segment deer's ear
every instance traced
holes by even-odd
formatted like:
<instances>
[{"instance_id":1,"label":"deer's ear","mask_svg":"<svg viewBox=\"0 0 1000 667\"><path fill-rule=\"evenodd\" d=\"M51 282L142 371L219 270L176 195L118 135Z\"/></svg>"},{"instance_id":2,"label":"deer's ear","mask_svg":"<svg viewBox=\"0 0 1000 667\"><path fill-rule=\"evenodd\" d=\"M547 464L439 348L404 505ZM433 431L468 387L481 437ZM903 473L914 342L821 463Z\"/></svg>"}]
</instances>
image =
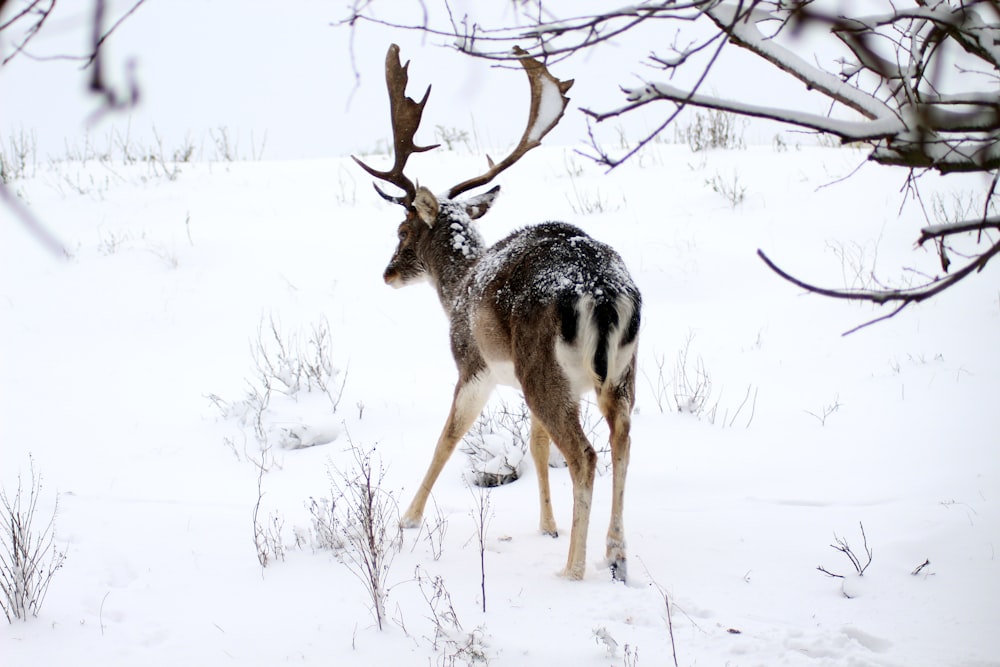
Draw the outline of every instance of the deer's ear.
<instances>
[{"instance_id":1,"label":"deer's ear","mask_svg":"<svg viewBox=\"0 0 1000 667\"><path fill-rule=\"evenodd\" d=\"M417 189L413 204L413 206L421 220L432 228L438 216L439 208L439 203L436 197L425 187L422 186Z\"/></svg>"},{"instance_id":2,"label":"deer's ear","mask_svg":"<svg viewBox=\"0 0 1000 667\"><path fill-rule=\"evenodd\" d=\"M485 193L469 198L462 203L467 213L471 219L477 219L485 214L489 209L498 195L501 187L497 185Z\"/></svg>"}]
</instances>

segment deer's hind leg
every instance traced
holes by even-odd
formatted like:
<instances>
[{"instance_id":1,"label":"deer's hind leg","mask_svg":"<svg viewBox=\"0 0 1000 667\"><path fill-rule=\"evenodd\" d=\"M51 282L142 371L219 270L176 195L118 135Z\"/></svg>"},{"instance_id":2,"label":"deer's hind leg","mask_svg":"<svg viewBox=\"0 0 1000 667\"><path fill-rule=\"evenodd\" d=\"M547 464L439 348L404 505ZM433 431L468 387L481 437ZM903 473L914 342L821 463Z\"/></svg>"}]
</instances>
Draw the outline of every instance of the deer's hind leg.
<instances>
[{"instance_id":1,"label":"deer's hind leg","mask_svg":"<svg viewBox=\"0 0 1000 667\"><path fill-rule=\"evenodd\" d=\"M573 488L573 513L567 562L563 575L570 579L583 579L586 567L586 548L597 456L580 426L578 402L572 399L567 391L553 391L554 387L549 387L549 392L542 395L525 393L525 398L535 418L539 420L567 461Z\"/></svg>"},{"instance_id":2,"label":"deer's hind leg","mask_svg":"<svg viewBox=\"0 0 1000 667\"><path fill-rule=\"evenodd\" d=\"M456 387L453 400L448 417L438 441L430 464L423 480L400 523L403 528L416 528L421 525L424 509L434 483L459 442L482 411L495 385L493 381L484 379L480 376L475 376L468 380L460 380Z\"/></svg>"},{"instance_id":3,"label":"deer's hind leg","mask_svg":"<svg viewBox=\"0 0 1000 667\"><path fill-rule=\"evenodd\" d=\"M528 327L513 333L519 353L515 355L515 372L533 420L537 420L566 459L573 489L573 513L566 567L562 574L569 579L583 579L586 567L586 548L597 456L581 427L578 391L559 357L558 349L562 342L554 340L551 330ZM533 445L533 455L540 460L540 437Z\"/></svg>"},{"instance_id":4,"label":"deer's hind leg","mask_svg":"<svg viewBox=\"0 0 1000 667\"><path fill-rule=\"evenodd\" d=\"M635 361L634 356L631 366L625 377L617 384L611 384L598 388L598 405L609 426L613 473L612 508L606 543L606 560L615 580L625 581L627 577L626 555L623 520L625 482L630 456L630 436L631 414L634 401L634 373Z\"/></svg>"},{"instance_id":5,"label":"deer's hind leg","mask_svg":"<svg viewBox=\"0 0 1000 667\"><path fill-rule=\"evenodd\" d=\"M552 510L549 479L549 460L550 436L540 421L532 415L531 424L530 441L531 451L536 470L538 480L540 508L540 532L554 538L559 536Z\"/></svg>"}]
</instances>

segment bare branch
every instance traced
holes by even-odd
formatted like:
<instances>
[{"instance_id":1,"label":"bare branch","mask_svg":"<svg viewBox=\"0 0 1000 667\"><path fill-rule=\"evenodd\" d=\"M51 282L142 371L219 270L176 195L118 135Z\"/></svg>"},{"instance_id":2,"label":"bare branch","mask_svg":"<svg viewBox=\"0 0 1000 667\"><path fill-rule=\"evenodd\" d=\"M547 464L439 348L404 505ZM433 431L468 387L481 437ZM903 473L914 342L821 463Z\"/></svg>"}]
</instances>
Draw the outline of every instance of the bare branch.
<instances>
[{"instance_id":1,"label":"bare branch","mask_svg":"<svg viewBox=\"0 0 1000 667\"><path fill-rule=\"evenodd\" d=\"M665 100L754 117L778 121L835 135L846 141L874 140L894 136L905 128L896 117L886 117L865 121L844 121L816 114L728 100L709 95L702 95L688 92L667 83L647 83L643 88L625 90L632 104L617 111L593 116L600 120L627 112L656 100Z\"/></svg>"},{"instance_id":2,"label":"bare branch","mask_svg":"<svg viewBox=\"0 0 1000 667\"><path fill-rule=\"evenodd\" d=\"M25 28L23 37L20 42L16 42L12 53L0 62L0 66L4 65L23 52L31 40L39 33L49 17L55 6L57 0L32 0L18 13L0 26L0 32L8 30L15 26L22 19L27 18L31 23Z\"/></svg>"},{"instance_id":3,"label":"bare branch","mask_svg":"<svg viewBox=\"0 0 1000 667\"><path fill-rule=\"evenodd\" d=\"M69 258L69 252L65 246L57 239L22 201L10 192L6 185L0 183L0 201L9 208L29 233L38 242L47 250L59 258Z\"/></svg>"},{"instance_id":4,"label":"bare branch","mask_svg":"<svg viewBox=\"0 0 1000 667\"><path fill-rule=\"evenodd\" d=\"M989 229L1000 229L1000 217L989 217L991 218L969 220L958 222L929 226L922 229L917 244L921 245L931 238L940 238L956 234L974 232L979 232Z\"/></svg>"},{"instance_id":5,"label":"bare branch","mask_svg":"<svg viewBox=\"0 0 1000 667\"><path fill-rule=\"evenodd\" d=\"M1000 101L995 88L1000 79L1000 4L995 0L897 0L870 13L849 15L835 3L821 5L807 0L680 0L627 4L588 14L561 18L539 11L520 15L515 25L491 26L468 16L454 16L449 5L447 24L436 23L426 10L421 24L406 25L380 19L370 13L374 1L358 0L347 22L367 21L421 32L449 40L451 47L475 57L505 62L517 57L511 47L520 43L531 56L551 58L567 58L633 34L638 26L661 25L679 27L668 55L650 54L650 61L671 77L682 69L695 69L694 83L684 87L662 80L624 87L625 104L601 111L585 104L583 111L594 123L623 118L654 101L669 104L661 122L622 156L615 156L596 139L593 125L588 122L589 150L584 154L611 169L630 159L676 121L684 107L692 106L776 121L838 137L844 142L866 142L870 147L869 160L882 164L942 173L985 172L992 176L981 219L924 227L917 244L935 241L946 274L952 252L944 240L966 232L985 234L1000 228L989 207L1000 173ZM830 102L828 114L817 113L798 100L778 105L758 104L700 91L709 74L723 63L719 55L730 43L772 65ZM960 269L911 289L863 290L825 289L790 276L758 251L765 263L780 276L806 290L834 298L898 304L892 312L873 321L895 316L907 305L933 297L983 268L1000 250L991 240ZM815 57L818 39L844 52L837 71L829 71ZM680 29L697 24L709 32L690 30L683 36ZM811 40L800 39L808 28Z\"/></svg>"},{"instance_id":6,"label":"bare branch","mask_svg":"<svg viewBox=\"0 0 1000 667\"><path fill-rule=\"evenodd\" d=\"M758 249L757 254L769 268L781 277L795 285L810 292L833 298L860 301L868 301L882 305L892 302L901 303L899 307L887 315L845 332L845 336L868 325L888 319L901 312L904 307L912 303L918 303L935 296L976 272L981 271L992 258L1000 253L1000 241L984 252L980 253L958 271L945 277L935 279L917 288L877 290L860 290L850 289L844 290L823 288L798 279L778 267L762 250Z\"/></svg>"}]
</instances>

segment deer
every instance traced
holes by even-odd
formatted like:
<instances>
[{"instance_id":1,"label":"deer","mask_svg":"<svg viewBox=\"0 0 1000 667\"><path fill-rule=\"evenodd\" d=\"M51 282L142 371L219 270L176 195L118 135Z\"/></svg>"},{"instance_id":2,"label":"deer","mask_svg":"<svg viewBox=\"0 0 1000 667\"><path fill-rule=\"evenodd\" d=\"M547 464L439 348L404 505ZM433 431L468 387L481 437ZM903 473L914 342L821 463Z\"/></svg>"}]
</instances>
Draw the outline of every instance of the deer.
<instances>
[{"instance_id":1,"label":"deer","mask_svg":"<svg viewBox=\"0 0 1000 667\"><path fill-rule=\"evenodd\" d=\"M405 207L405 218L397 227L397 246L383 274L384 282L395 289L424 281L434 287L449 323L451 351L458 373L450 410L425 475L400 523L405 529L421 526L426 502L444 466L499 384L520 389L530 414L530 452L536 468L540 503L540 532L558 538L552 507L548 466L550 441L564 456L572 483L573 506L568 555L562 575L571 580L583 579L597 456L580 423L580 399L588 391L594 391L598 408L609 426L612 467L612 510L606 541L606 563L613 580L626 581L627 569L623 517L626 471L629 463L631 414L634 406L641 295L618 252L568 223L550 222L524 227L489 247L475 225L497 198L500 186L462 199L461 194L486 185L535 147L561 119L570 100L565 95L574 81L557 80L544 65L516 47L515 54L528 77L531 94L527 127L513 151L498 163L488 158L488 170L437 194L403 175L408 157L439 145L417 146L414 138L431 91L430 85L419 103L406 95L409 61L401 65L398 45L388 48L385 68L394 146L394 165L379 171L354 156L359 166L376 180L375 189L384 200ZM380 180L403 192L393 196L379 187Z\"/></svg>"}]
</instances>

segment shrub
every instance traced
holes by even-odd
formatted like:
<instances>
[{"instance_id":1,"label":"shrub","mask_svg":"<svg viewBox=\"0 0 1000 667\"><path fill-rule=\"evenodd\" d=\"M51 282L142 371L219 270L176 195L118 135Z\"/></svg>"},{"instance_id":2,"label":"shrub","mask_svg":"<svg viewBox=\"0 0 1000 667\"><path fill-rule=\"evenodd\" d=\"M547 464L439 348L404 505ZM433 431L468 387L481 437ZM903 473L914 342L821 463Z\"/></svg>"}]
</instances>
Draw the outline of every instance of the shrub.
<instances>
[{"instance_id":1,"label":"shrub","mask_svg":"<svg viewBox=\"0 0 1000 667\"><path fill-rule=\"evenodd\" d=\"M17 488L12 498L4 491L0 490L0 579L0 605L8 621L27 620L28 615L37 616L43 603L54 575L62 566L65 560L65 553L56 548L54 542L54 523L58 505L58 496L51 515L47 521L39 518L38 509L42 486L40 474L36 472L32 462L28 489L24 488L22 478L18 475Z\"/></svg>"}]
</instances>

